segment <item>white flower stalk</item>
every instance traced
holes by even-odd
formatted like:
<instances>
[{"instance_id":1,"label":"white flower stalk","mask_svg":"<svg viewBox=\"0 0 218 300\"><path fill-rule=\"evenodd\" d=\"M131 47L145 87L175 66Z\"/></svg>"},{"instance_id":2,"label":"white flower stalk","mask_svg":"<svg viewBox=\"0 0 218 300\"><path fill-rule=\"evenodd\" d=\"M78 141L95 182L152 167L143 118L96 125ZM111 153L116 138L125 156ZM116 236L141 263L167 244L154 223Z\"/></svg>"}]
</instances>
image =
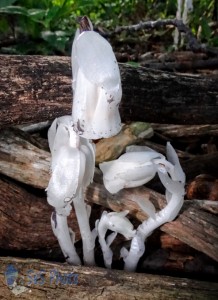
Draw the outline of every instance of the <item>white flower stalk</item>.
<instances>
[{"instance_id":1,"label":"white flower stalk","mask_svg":"<svg viewBox=\"0 0 218 300\"><path fill-rule=\"evenodd\" d=\"M107 190L112 193L116 193L123 188L139 186L149 181L158 172L160 179L166 189L166 196L167 204L165 208L159 212L156 211L152 203L147 199L138 199L136 195L133 200L137 202L138 204L145 212L150 217L138 227L137 232L132 241L131 246L129 251L124 248L120 251L125 263L125 270L132 271L136 269L139 259L143 255L145 247L144 243L147 238L153 231L155 229L165 223L173 220L177 215L183 203L185 176L180 165L177 155L170 143L167 143L167 161L164 156L147 147L137 146L131 146L127 148L127 153L124 154L117 160L100 164L100 169L102 170L103 174L104 183Z\"/></svg>"},{"instance_id":2,"label":"white flower stalk","mask_svg":"<svg viewBox=\"0 0 218 300\"><path fill-rule=\"evenodd\" d=\"M122 155L116 160L111 161L102 163L99 166L103 173L103 178L104 184L107 190L112 194L117 192L124 188L128 188L140 186L148 182L155 176L156 172L156 167L153 161L158 158L160 161L166 161L163 155L154 151L147 147L142 149L140 146L138 149L136 145L133 149L131 147L126 150L130 151Z\"/></svg>"},{"instance_id":3,"label":"white flower stalk","mask_svg":"<svg viewBox=\"0 0 218 300\"><path fill-rule=\"evenodd\" d=\"M70 212L71 208L71 207L68 203L68 208L66 208L70 211L65 214L61 214L56 212L53 212L51 216L51 221L52 229L54 234L58 240L61 249L67 262L70 264L77 265L81 265L81 261L77 253L74 245L75 241L75 234L68 226L67 221L67 217Z\"/></svg>"},{"instance_id":4,"label":"white flower stalk","mask_svg":"<svg viewBox=\"0 0 218 300\"><path fill-rule=\"evenodd\" d=\"M52 156L51 171L51 176L47 190L47 197L48 203L54 207L57 214L56 219L56 223L52 222L53 231L58 238L61 248L64 254L71 258L68 261L72 261L71 256L73 256L74 246L72 243L67 225L66 214L63 218L63 213L66 208L73 200L83 242L84 258L85 264L94 265L94 244L89 224L89 217L83 196L83 191L92 181L94 173L95 151L94 145L90 141L78 136L72 126L72 121L71 117L67 116L55 120L52 125L48 134L49 144ZM77 264L76 260L73 264ZM80 201L78 204L78 198Z\"/></svg>"},{"instance_id":5,"label":"white flower stalk","mask_svg":"<svg viewBox=\"0 0 218 300\"><path fill-rule=\"evenodd\" d=\"M176 153L172 146L167 142L167 157L171 164L172 162L172 167L166 167L162 164L157 166L159 178L166 189L166 196L167 204L165 208L160 211L155 213L155 209L152 203L149 202L149 205L145 206L148 202L148 199L145 199L145 204L143 199L138 199L137 196L134 196L133 200L137 202L144 211L150 217L145 221L138 227L136 235L131 242L131 246L129 251L123 247L121 250L121 255L124 259L125 265L124 269L128 271L135 271L139 260L142 255L143 255L144 243L149 235L158 227L167 222L174 220L178 214L183 204L185 191L184 190L185 179L185 175L181 167ZM169 172L171 178L169 177L168 172Z\"/></svg>"},{"instance_id":6,"label":"white flower stalk","mask_svg":"<svg viewBox=\"0 0 218 300\"><path fill-rule=\"evenodd\" d=\"M93 31L91 23L87 17L83 17L83 22L80 22L80 29L77 30L73 44L72 51L73 88L74 96L72 114L74 126L80 136L90 139L97 139L105 137L110 137L117 134L121 129L121 122L118 108L122 94L120 74L118 65L116 58L110 45L106 40L97 33ZM84 20L86 20L85 26L84 24Z\"/></svg>"},{"instance_id":7,"label":"white flower stalk","mask_svg":"<svg viewBox=\"0 0 218 300\"><path fill-rule=\"evenodd\" d=\"M101 246L102 251L105 265L107 268L111 268L113 254L111 248L110 250L110 246L114 240L117 234L118 233L122 234L126 239L131 239L135 234L135 230L133 230L133 226L131 222L126 218L128 211L106 213L108 212L104 211L100 219L96 221L96 230L99 238L99 242ZM105 237L106 233L108 229L112 231L114 231L105 240Z\"/></svg>"}]
</instances>

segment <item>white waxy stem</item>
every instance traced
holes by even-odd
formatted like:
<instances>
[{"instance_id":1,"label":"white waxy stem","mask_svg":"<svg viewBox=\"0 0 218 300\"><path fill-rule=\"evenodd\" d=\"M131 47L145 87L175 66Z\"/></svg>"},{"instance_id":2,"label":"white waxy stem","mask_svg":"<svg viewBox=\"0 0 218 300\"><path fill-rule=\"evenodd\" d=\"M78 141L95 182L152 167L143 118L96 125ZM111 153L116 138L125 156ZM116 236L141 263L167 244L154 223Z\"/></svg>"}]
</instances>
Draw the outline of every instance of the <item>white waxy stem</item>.
<instances>
[{"instance_id":1,"label":"white waxy stem","mask_svg":"<svg viewBox=\"0 0 218 300\"><path fill-rule=\"evenodd\" d=\"M73 199L73 202L76 215L81 235L83 246L83 256L84 264L87 265L92 266L90 265L95 265L94 250L95 244L95 240L94 236L91 231L89 223L89 215L91 215L87 212L87 208L84 199L83 191L84 190L80 189L78 196Z\"/></svg>"},{"instance_id":2,"label":"white waxy stem","mask_svg":"<svg viewBox=\"0 0 218 300\"><path fill-rule=\"evenodd\" d=\"M89 224L90 209L86 205L84 201L82 192L84 188L88 186L93 179L95 164L95 147L93 143L77 135L72 126L72 118L67 116L55 120L52 125L49 132L49 145L51 150L52 160L51 176L47 190L47 197L48 203L56 208L56 223L53 222L53 230L59 241L59 243L64 253L71 257L75 256L73 251L74 247L69 238L70 231L67 226L67 220L65 214L65 210L73 200L79 225L81 230L81 234L83 242L84 258L85 265L94 265L94 243ZM66 243L67 251L66 250L64 243ZM55 228L54 224L58 224Z\"/></svg>"},{"instance_id":3,"label":"white waxy stem","mask_svg":"<svg viewBox=\"0 0 218 300\"><path fill-rule=\"evenodd\" d=\"M162 155L154 151L134 152L129 151L121 156L116 160L108 162L101 163L99 166L103 173L104 184L107 190L111 193L115 193L124 188L136 187L144 184L151 180L156 174L156 167L151 160L158 158L162 158Z\"/></svg>"},{"instance_id":4,"label":"white waxy stem","mask_svg":"<svg viewBox=\"0 0 218 300\"><path fill-rule=\"evenodd\" d=\"M162 158L154 158L153 161L157 169L159 177L162 183L166 189L166 196L167 204L160 212L155 212L154 206L146 198L144 204L141 198L138 199L136 194L133 198L133 201L137 202L143 211L150 216L150 217L141 224L138 228L136 234L131 243L130 250L122 249L121 254L124 260L125 264L124 269L128 271L135 271L137 265L140 258L143 254L143 246L145 241L150 234L158 227L167 222L174 220L178 214L183 204L184 198L184 192L185 176L180 165L179 160L175 151L171 145L167 142L167 156L170 162L167 161ZM169 173L171 177L167 174Z\"/></svg>"},{"instance_id":5,"label":"white waxy stem","mask_svg":"<svg viewBox=\"0 0 218 300\"><path fill-rule=\"evenodd\" d=\"M170 143L171 142L167 142L167 148L166 146L167 152L167 158L170 163L174 165L174 171L173 169L171 173L171 169L169 170L168 171L171 176L172 179L178 181L183 182L181 183L185 184L186 178L185 174L183 171L181 166L177 155L176 152Z\"/></svg>"},{"instance_id":6,"label":"white waxy stem","mask_svg":"<svg viewBox=\"0 0 218 300\"><path fill-rule=\"evenodd\" d=\"M67 216L58 214L55 212L53 212L51 217L51 221L52 229L54 234L57 238L62 251L66 260L69 264L77 265L81 265L81 261L77 253L76 252L74 245L75 240L75 236L73 232L68 228L67 220Z\"/></svg>"},{"instance_id":7,"label":"white waxy stem","mask_svg":"<svg viewBox=\"0 0 218 300\"><path fill-rule=\"evenodd\" d=\"M122 257L125 264L124 266L124 270L131 272L134 272L137 266L139 260L144 253L145 249L145 244L144 239L139 235L141 234L136 234L133 238L131 242L131 246L129 252L125 247L121 248L120 255Z\"/></svg>"},{"instance_id":8,"label":"white waxy stem","mask_svg":"<svg viewBox=\"0 0 218 300\"><path fill-rule=\"evenodd\" d=\"M72 49L73 86L74 94L72 115L73 119L74 127L78 132L82 136L89 139L97 139L105 137L110 137L118 133L121 129L121 122L118 108L122 94L120 75L118 64L112 49L109 43L97 33L93 31L85 31L79 34L77 30Z\"/></svg>"},{"instance_id":9,"label":"white waxy stem","mask_svg":"<svg viewBox=\"0 0 218 300\"><path fill-rule=\"evenodd\" d=\"M96 228L98 235L103 255L105 265L107 268L111 268L112 259L113 255L112 251L110 248L110 246L113 241L118 233L122 234L126 239L131 239L135 234L135 230L133 230L133 226L130 221L126 218L128 211L118 212L120 213L114 212L108 213L104 211L100 219L96 221ZM105 236L108 229L114 232L107 237L105 240Z\"/></svg>"}]
</instances>

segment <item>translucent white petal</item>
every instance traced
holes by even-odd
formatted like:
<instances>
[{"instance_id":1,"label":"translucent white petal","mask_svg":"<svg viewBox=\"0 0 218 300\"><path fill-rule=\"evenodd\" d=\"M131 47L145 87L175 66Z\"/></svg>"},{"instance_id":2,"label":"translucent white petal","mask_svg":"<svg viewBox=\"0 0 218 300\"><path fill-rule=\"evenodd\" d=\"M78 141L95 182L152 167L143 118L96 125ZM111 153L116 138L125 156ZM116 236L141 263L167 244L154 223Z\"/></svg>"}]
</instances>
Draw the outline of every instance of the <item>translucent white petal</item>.
<instances>
[{"instance_id":1,"label":"translucent white petal","mask_svg":"<svg viewBox=\"0 0 218 300\"><path fill-rule=\"evenodd\" d=\"M172 197L172 193L170 193L166 188L165 195L167 203L169 203Z\"/></svg>"},{"instance_id":2,"label":"translucent white petal","mask_svg":"<svg viewBox=\"0 0 218 300\"><path fill-rule=\"evenodd\" d=\"M51 153L53 149L53 147L54 141L57 129L57 117L52 123L48 131L48 142Z\"/></svg>"},{"instance_id":3,"label":"translucent white petal","mask_svg":"<svg viewBox=\"0 0 218 300\"><path fill-rule=\"evenodd\" d=\"M73 122L81 135L86 129L87 124L91 125L92 118L97 104L98 98L97 90L97 86L91 83L84 75L81 71L80 68L78 71L76 88L74 94L72 113Z\"/></svg>"},{"instance_id":4,"label":"translucent white petal","mask_svg":"<svg viewBox=\"0 0 218 300\"><path fill-rule=\"evenodd\" d=\"M54 170L54 168L58 162L61 158L60 153L59 153L61 148L63 147L65 148L66 147L70 149L72 147L77 148L77 145L79 145L79 138L74 131L72 127L69 127L64 124L60 123L58 126L54 141L53 146L52 153L51 151L52 159L51 169Z\"/></svg>"},{"instance_id":5,"label":"translucent white petal","mask_svg":"<svg viewBox=\"0 0 218 300\"><path fill-rule=\"evenodd\" d=\"M128 239L129 239L135 235L135 230L133 230L133 226L131 222L125 217L124 218L123 214L117 213L108 213L108 229L115 231L121 234L127 238Z\"/></svg>"},{"instance_id":6,"label":"translucent white petal","mask_svg":"<svg viewBox=\"0 0 218 300\"><path fill-rule=\"evenodd\" d=\"M78 190L81 186L81 182L83 177L85 166L84 168L85 161L84 163L85 157L76 149L68 148L63 146L59 152L58 158L58 162L54 168L53 172L48 185L47 192L48 203L55 207L62 207L66 205L66 200L73 198L77 194Z\"/></svg>"},{"instance_id":7,"label":"translucent white petal","mask_svg":"<svg viewBox=\"0 0 218 300\"><path fill-rule=\"evenodd\" d=\"M99 166L103 173L104 178L108 180L121 179L122 179L128 182L129 181L145 180L145 178L149 177L149 178L154 176L156 171L156 167L151 163L150 162L142 164L133 162L123 162L119 160L113 160L115 161L101 163Z\"/></svg>"},{"instance_id":8,"label":"translucent white petal","mask_svg":"<svg viewBox=\"0 0 218 300\"><path fill-rule=\"evenodd\" d=\"M84 188L88 186L93 180L95 168L95 145L90 141L86 139L82 138L80 138L81 144L80 149L84 154L86 158L86 164L85 169L86 169L83 180L83 186Z\"/></svg>"},{"instance_id":9,"label":"translucent white petal","mask_svg":"<svg viewBox=\"0 0 218 300\"><path fill-rule=\"evenodd\" d=\"M73 44L72 53L73 83L74 95L73 108L72 113L74 125L80 135L86 138L92 139L96 139L113 136L119 132L121 128L121 122L118 107L122 94L120 75L118 65L112 49L109 43L97 33L92 31L85 31L80 34L77 33Z\"/></svg>"},{"instance_id":10,"label":"translucent white petal","mask_svg":"<svg viewBox=\"0 0 218 300\"><path fill-rule=\"evenodd\" d=\"M164 186L169 192L173 194L177 194L184 195L184 186L181 182L177 181L174 181L169 177L168 173L165 173L161 172L158 168L158 174L161 181Z\"/></svg>"},{"instance_id":11,"label":"translucent white petal","mask_svg":"<svg viewBox=\"0 0 218 300\"><path fill-rule=\"evenodd\" d=\"M67 126L68 127L72 126L72 116L61 116L63 117L56 118L52 123L48 131L48 140L50 151L52 152L54 145L54 143L57 131L60 124L63 124Z\"/></svg>"},{"instance_id":12,"label":"translucent white petal","mask_svg":"<svg viewBox=\"0 0 218 300\"><path fill-rule=\"evenodd\" d=\"M157 157L161 158L165 158L165 156L160 153L159 153L151 148L146 146L132 145L126 147L126 152L154 152L159 155Z\"/></svg>"},{"instance_id":13,"label":"translucent white petal","mask_svg":"<svg viewBox=\"0 0 218 300\"><path fill-rule=\"evenodd\" d=\"M95 111L93 115L92 125L92 129L95 134L99 137L110 137L116 135L121 129L121 121L119 112L118 107L121 97L121 87L119 84L118 89L114 89L107 92L104 88L100 87L98 89L98 101L96 104Z\"/></svg>"},{"instance_id":14,"label":"translucent white petal","mask_svg":"<svg viewBox=\"0 0 218 300\"><path fill-rule=\"evenodd\" d=\"M110 90L116 87L120 82L120 74L118 65L114 54L112 48L108 42L102 37L97 33L93 31L85 31L79 35L75 42L75 56L77 60L79 67L88 80L92 83L104 88L106 90Z\"/></svg>"},{"instance_id":15,"label":"translucent white petal","mask_svg":"<svg viewBox=\"0 0 218 300\"><path fill-rule=\"evenodd\" d=\"M121 179L117 178L119 179L113 180L108 180L104 178L103 179L105 188L112 194L114 194L118 192L125 187L125 181Z\"/></svg>"},{"instance_id":16,"label":"translucent white petal","mask_svg":"<svg viewBox=\"0 0 218 300\"><path fill-rule=\"evenodd\" d=\"M151 160L156 158L160 158L163 156L159 153L154 151L144 151L142 152L129 152L125 153L118 158L118 161L121 162L128 162L128 163L132 162L138 164L143 164L147 162L151 162Z\"/></svg>"},{"instance_id":17,"label":"translucent white petal","mask_svg":"<svg viewBox=\"0 0 218 300\"><path fill-rule=\"evenodd\" d=\"M117 235L117 232L113 232L109 235L108 236L106 239L106 243L109 248L110 246L113 242Z\"/></svg>"},{"instance_id":18,"label":"translucent white petal","mask_svg":"<svg viewBox=\"0 0 218 300\"><path fill-rule=\"evenodd\" d=\"M144 212L150 217L154 219L155 219L155 216L156 210L154 206L149 200L144 197L144 198L136 196L138 195L133 195L131 198L131 200L135 201Z\"/></svg>"},{"instance_id":19,"label":"translucent white petal","mask_svg":"<svg viewBox=\"0 0 218 300\"><path fill-rule=\"evenodd\" d=\"M75 45L78 37L80 33L79 29L77 29L75 35L73 45L72 47L71 60L72 67L73 79L72 83L73 91L75 91L77 79L78 68L79 70L78 62L76 58L76 52Z\"/></svg>"},{"instance_id":20,"label":"translucent white petal","mask_svg":"<svg viewBox=\"0 0 218 300\"><path fill-rule=\"evenodd\" d=\"M125 180L126 181L131 183L131 181L134 181L143 180L147 182L147 178L153 178L156 172L156 169L155 169L153 164L146 164L141 166L136 166L132 168L122 171L123 170L117 172L120 172L116 174L116 178L118 177Z\"/></svg>"},{"instance_id":21,"label":"translucent white petal","mask_svg":"<svg viewBox=\"0 0 218 300\"><path fill-rule=\"evenodd\" d=\"M99 166L103 173L103 178L104 184L107 190L111 193L115 193L124 188L128 188L140 186L148 182L155 176L156 172L156 167L151 163L146 163L143 165L138 165L134 163L127 163L119 162L119 159L114 161L101 163Z\"/></svg>"},{"instance_id":22,"label":"translucent white petal","mask_svg":"<svg viewBox=\"0 0 218 300\"><path fill-rule=\"evenodd\" d=\"M86 203L86 208L88 219L90 218L91 212L91 206L87 204Z\"/></svg>"},{"instance_id":23,"label":"translucent white petal","mask_svg":"<svg viewBox=\"0 0 218 300\"><path fill-rule=\"evenodd\" d=\"M114 89L108 92L103 88L91 83L84 75L79 68L77 77L78 85L75 90L74 97L72 115L75 128L77 128L79 134L84 137L90 139L98 139L104 137L109 137L114 135L118 133L121 129L121 122L119 113L118 108L118 104L120 100L121 96L121 85L118 86L118 90Z\"/></svg>"},{"instance_id":24,"label":"translucent white petal","mask_svg":"<svg viewBox=\"0 0 218 300\"><path fill-rule=\"evenodd\" d=\"M126 257L128 256L129 252L125 247L122 247L120 251L120 257L121 257L125 260Z\"/></svg>"},{"instance_id":25,"label":"translucent white petal","mask_svg":"<svg viewBox=\"0 0 218 300\"><path fill-rule=\"evenodd\" d=\"M150 174L146 177L140 180L135 181L131 181L125 182L124 187L125 188L129 188L138 187L143 185L150 181L155 175L155 173L151 174Z\"/></svg>"},{"instance_id":26,"label":"translucent white petal","mask_svg":"<svg viewBox=\"0 0 218 300\"><path fill-rule=\"evenodd\" d=\"M172 163L174 166L174 171L172 175L171 175L173 180L182 181L180 182L185 183L185 175L182 169L180 164L179 159L175 150L170 143L171 142L167 142L167 157L168 161Z\"/></svg>"}]
</instances>

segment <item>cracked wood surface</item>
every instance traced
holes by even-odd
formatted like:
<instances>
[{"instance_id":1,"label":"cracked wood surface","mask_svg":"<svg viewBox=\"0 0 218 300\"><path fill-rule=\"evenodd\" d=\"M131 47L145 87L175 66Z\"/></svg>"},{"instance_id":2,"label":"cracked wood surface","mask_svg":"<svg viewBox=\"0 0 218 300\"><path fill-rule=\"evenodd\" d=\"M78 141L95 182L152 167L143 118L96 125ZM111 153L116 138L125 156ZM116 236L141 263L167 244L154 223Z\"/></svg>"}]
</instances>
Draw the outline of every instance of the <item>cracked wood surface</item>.
<instances>
[{"instance_id":1,"label":"cracked wood surface","mask_svg":"<svg viewBox=\"0 0 218 300\"><path fill-rule=\"evenodd\" d=\"M123 88L123 95L120 107L121 118L123 122L132 121L142 121L158 123L185 124L218 124L217 112L218 104L218 81L217 77L205 77L197 75L180 75L173 73L162 72L144 68L135 68L124 64L120 64L121 75ZM6 126L18 124L52 120L56 117L64 115L71 114L72 96L72 90L71 86L72 80L70 61L70 57L40 56L20 56L0 55L0 126Z\"/></svg>"},{"instance_id":2,"label":"cracked wood surface","mask_svg":"<svg viewBox=\"0 0 218 300\"><path fill-rule=\"evenodd\" d=\"M21 132L17 129L5 129L0 136L0 172L8 176L25 184L29 184L36 188L44 189L47 187L49 179L50 153L39 148L39 146L29 134ZM197 250L206 254L218 262L218 238L216 233L218 228L218 217L214 216L212 211L206 215L202 211L202 207L195 207L195 201L189 203L191 211L187 211L187 206L182 213L182 217L173 222L164 225L161 229L186 243ZM163 206L165 202L164 196L156 192L145 187L130 189L126 189L121 191L115 195L108 193L102 184L98 180L87 188L85 196L88 202L98 204L110 208L115 211L125 210L129 210L131 215L141 221L147 217L132 199L132 195L137 194L141 197L147 197L158 208ZM4 205L6 210L2 217L7 219L7 203L11 200L12 206L9 212L13 214L15 210L22 219L21 209L23 200L31 196L23 197L16 193L10 193L11 191L2 184L0 187L1 200L0 205ZM5 239L9 240L10 236L8 232L10 233L12 229L10 219L7 226L10 230L5 230L4 226L5 222L1 222L2 226L2 232ZM218 206L216 201L213 205ZM190 165L187 164L187 171ZM31 223L31 218L27 224ZM25 221L23 225L25 229ZM18 229L22 231L22 227ZM20 245L23 243L20 240ZM16 235L16 231L13 233Z\"/></svg>"},{"instance_id":3,"label":"cracked wood surface","mask_svg":"<svg viewBox=\"0 0 218 300\"><path fill-rule=\"evenodd\" d=\"M1 299L45 299L58 299L62 300L69 299L101 300L106 299L110 300L114 299L121 300L142 300L146 299L159 300L191 299L200 300L216 300L218 296L218 284L213 282L198 281L184 278L177 278L147 274L129 273L124 271L103 269L95 267L90 267L70 266L61 264L29 259L8 258L0 257L1 266L0 271L0 291ZM14 287L10 289L6 283L5 272L8 265L13 265L18 272L18 275L15 281ZM20 295L14 295L20 291Z\"/></svg>"}]
</instances>

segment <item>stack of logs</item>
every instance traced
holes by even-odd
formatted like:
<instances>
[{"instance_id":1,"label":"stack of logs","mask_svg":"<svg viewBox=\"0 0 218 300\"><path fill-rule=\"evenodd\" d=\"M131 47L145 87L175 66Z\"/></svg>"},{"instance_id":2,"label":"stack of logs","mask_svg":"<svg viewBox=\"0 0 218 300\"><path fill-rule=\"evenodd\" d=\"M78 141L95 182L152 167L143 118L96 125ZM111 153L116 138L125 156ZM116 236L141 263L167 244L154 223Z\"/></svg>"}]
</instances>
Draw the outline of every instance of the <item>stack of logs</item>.
<instances>
[{"instance_id":1,"label":"stack of logs","mask_svg":"<svg viewBox=\"0 0 218 300\"><path fill-rule=\"evenodd\" d=\"M0 122L1 126L0 137L0 246L2 253L20 253L30 251L42 251L47 252L59 248L51 230L50 222L51 208L47 203L45 191L49 178L50 155L46 138L41 136L46 130L42 128L40 136L34 126L17 126L20 124L46 122L41 124L48 127L48 122L59 116L70 114L72 102L70 61L67 57L2 56L0 60ZM122 120L126 123L118 137L100 141L96 144L97 150L96 159L97 163L106 159L115 159L129 144L142 143L164 154L164 147L150 140L140 138L131 131L131 121L152 122L152 127L159 136L168 140L189 137L197 139L206 136L218 137L217 101L218 93L218 78L206 78L199 76L188 76L172 74L141 68L134 68L120 65L123 87L123 97L120 109ZM113 299L184 299L218 299L218 285L214 282L199 282L195 280L140 273L129 274L123 271L102 269L97 267L72 267L64 264L2 256L0 272L0 294L10 300L12 294L19 295L19 299L27 299L31 296L35 299L68 299L71 295L76 299ZM174 221L164 225L149 238L146 255L140 267L141 270L182 274L187 277L188 272L195 276L199 274L214 281L218 273L218 219L217 184L217 175L218 152L214 143L214 148L206 154L196 155L181 150L177 152L188 181L192 181L197 175L206 174L214 178L212 192L203 195L203 199L186 200L178 218ZM99 217L103 208L115 211L128 210L132 221L136 224L147 217L132 199L132 195L139 194L150 199L157 209L165 206L165 199L163 195L152 188L143 187L124 190L115 195L110 194L104 189L98 169L96 168L95 181L86 191L86 201L93 206L93 220ZM9 289L4 273L8 265L13 265L22 275L17 284ZM57 270L60 277L73 272L78 275L78 284L66 284L63 290L63 282L56 280L51 281L51 273L53 269ZM81 240L73 210L69 222L76 235L76 240ZM31 269L37 280L30 282L26 279ZM193 196L191 184L187 192Z\"/></svg>"}]
</instances>

